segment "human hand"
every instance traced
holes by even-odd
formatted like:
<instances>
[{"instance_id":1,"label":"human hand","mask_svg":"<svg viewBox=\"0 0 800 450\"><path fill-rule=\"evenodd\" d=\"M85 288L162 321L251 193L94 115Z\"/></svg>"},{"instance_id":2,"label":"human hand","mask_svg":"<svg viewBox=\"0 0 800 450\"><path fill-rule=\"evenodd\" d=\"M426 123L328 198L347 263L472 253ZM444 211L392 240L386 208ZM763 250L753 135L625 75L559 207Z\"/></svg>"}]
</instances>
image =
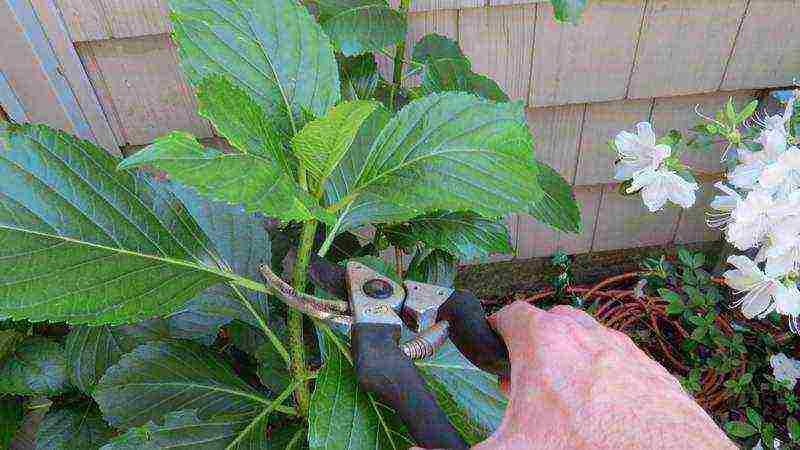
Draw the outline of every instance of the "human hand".
<instances>
[{"instance_id":1,"label":"human hand","mask_svg":"<svg viewBox=\"0 0 800 450\"><path fill-rule=\"evenodd\" d=\"M686 394L677 380L643 352L625 334L603 327L585 312L566 306L557 306L546 312L521 301L508 306L491 317L490 321L508 345L511 363L511 376L509 388L509 405L501 425L495 434L484 442L475 446L474 450L646 449L651 450L684 449L737 449L698 404Z\"/></svg>"}]
</instances>

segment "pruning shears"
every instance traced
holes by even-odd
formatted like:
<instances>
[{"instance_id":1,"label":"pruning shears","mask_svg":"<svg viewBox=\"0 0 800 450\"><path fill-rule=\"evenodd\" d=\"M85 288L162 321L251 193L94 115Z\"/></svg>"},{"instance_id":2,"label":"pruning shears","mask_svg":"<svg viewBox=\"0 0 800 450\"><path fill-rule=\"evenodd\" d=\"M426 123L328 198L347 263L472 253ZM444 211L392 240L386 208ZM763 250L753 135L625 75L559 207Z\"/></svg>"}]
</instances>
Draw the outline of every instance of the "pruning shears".
<instances>
[{"instance_id":1,"label":"pruning shears","mask_svg":"<svg viewBox=\"0 0 800 450\"><path fill-rule=\"evenodd\" d=\"M490 327L480 301L471 293L435 285L411 281L399 283L363 264L351 260L344 268L318 257L310 263L310 275L314 284L344 301L323 299L297 291L272 272L266 265L260 269L266 281L288 305L316 318L327 322L350 334L352 356L359 383L366 390L374 394L399 414L417 444L425 448L462 450L468 447L426 386L413 361L432 355L449 337L458 349L477 367L501 377L508 378L510 370L508 351L504 342ZM400 338L404 327L419 334L402 344Z\"/></svg>"}]
</instances>

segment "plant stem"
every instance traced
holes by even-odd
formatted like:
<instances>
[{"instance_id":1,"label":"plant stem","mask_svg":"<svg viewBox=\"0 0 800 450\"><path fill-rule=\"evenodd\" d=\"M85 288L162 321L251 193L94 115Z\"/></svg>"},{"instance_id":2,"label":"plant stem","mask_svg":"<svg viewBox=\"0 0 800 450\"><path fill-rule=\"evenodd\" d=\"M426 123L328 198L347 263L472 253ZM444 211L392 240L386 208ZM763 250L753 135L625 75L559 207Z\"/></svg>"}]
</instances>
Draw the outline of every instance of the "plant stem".
<instances>
[{"instance_id":1,"label":"plant stem","mask_svg":"<svg viewBox=\"0 0 800 450\"><path fill-rule=\"evenodd\" d=\"M403 76L403 69L405 50L406 45L404 37L401 41L396 44L394 59L394 66L392 82L392 87L390 93L390 106L393 110L395 106L395 98L396 92L400 89ZM401 0L400 3L399 11L402 16L407 18L411 0Z\"/></svg>"},{"instance_id":2,"label":"plant stem","mask_svg":"<svg viewBox=\"0 0 800 450\"><path fill-rule=\"evenodd\" d=\"M292 357L291 367L294 380L307 380L309 373L306 363L305 348L303 336L303 315L298 311L290 308L287 315L287 324L290 350ZM317 225L317 221L311 220L305 222L302 229L297 256L293 269L292 286L299 292L304 292L307 284L307 273L310 255L313 246ZM307 417L310 399L310 392L308 382L304 381L297 386L295 397L298 407L298 411L301 416Z\"/></svg>"}]
</instances>

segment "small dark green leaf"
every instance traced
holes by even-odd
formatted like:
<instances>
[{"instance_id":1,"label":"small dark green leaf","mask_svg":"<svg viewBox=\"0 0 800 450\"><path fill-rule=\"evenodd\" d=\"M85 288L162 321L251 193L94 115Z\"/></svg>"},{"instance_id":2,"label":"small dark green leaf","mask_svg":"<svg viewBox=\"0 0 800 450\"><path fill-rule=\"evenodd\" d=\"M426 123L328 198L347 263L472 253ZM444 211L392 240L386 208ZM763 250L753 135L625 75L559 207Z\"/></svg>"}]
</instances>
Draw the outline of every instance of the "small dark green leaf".
<instances>
[{"instance_id":1,"label":"small dark green leaf","mask_svg":"<svg viewBox=\"0 0 800 450\"><path fill-rule=\"evenodd\" d=\"M22 397L10 395L0 395L0 448L4 449L8 449L12 439L20 428L23 422L24 414Z\"/></svg>"},{"instance_id":2,"label":"small dark green leaf","mask_svg":"<svg viewBox=\"0 0 800 450\"><path fill-rule=\"evenodd\" d=\"M318 2L322 27L338 49L346 56L351 56L379 50L403 40L406 33L406 19L397 11L391 8L385 0L324 0Z\"/></svg>"},{"instance_id":3,"label":"small dark green leaf","mask_svg":"<svg viewBox=\"0 0 800 450\"><path fill-rule=\"evenodd\" d=\"M338 60L342 85L342 97L347 100L364 100L373 98L380 79L378 68L374 55L370 53L354 57L342 57Z\"/></svg>"},{"instance_id":4,"label":"small dark green leaf","mask_svg":"<svg viewBox=\"0 0 800 450\"><path fill-rule=\"evenodd\" d=\"M67 390L69 385L64 349L60 344L41 337L30 337L17 347L13 354L0 363L0 393L27 395L53 395L61 393Z\"/></svg>"},{"instance_id":5,"label":"small dark green leaf","mask_svg":"<svg viewBox=\"0 0 800 450\"><path fill-rule=\"evenodd\" d=\"M45 416L36 434L36 450L96 450L110 440L114 432L105 422L94 404L88 404L71 406L58 409L51 409Z\"/></svg>"},{"instance_id":6,"label":"small dark green leaf","mask_svg":"<svg viewBox=\"0 0 800 450\"><path fill-rule=\"evenodd\" d=\"M564 22L577 23L577 22L587 5L587 0L550 0L551 3L554 9L554 19L560 22Z\"/></svg>"},{"instance_id":7,"label":"small dark green leaf","mask_svg":"<svg viewBox=\"0 0 800 450\"><path fill-rule=\"evenodd\" d=\"M169 331L165 322L157 320L152 320L133 325L112 327L106 326L95 327L79 326L72 329L66 338L65 347L70 379L73 384L85 393L90 393L93 388L108 368L117 362L122 355L133 350L138 345L148 341L169 338Z\"/></svg>"},{"instance_id":8,"label":"small dark green leaf","mask_svg":"<svg viewBox=\"0 0 800 450\"><path fill-rule=\"evenodd\" d=\"M737 116L736 121L737 124L741 124L753 115L758 106L758 100L753 100L745 106L742 111L741 110Z\"/></svg>"},{"instance_id":9,"label":"small dark green leaf","mask_svg":"<svg viewBox=\"0 0 800 450\"><path fill-rule=\"evenodd\" d=\"M762 417L755 409L748 407L746 410L746 415L751 424L758 429L761 429L762 425Z\"/></svg>"},{"instance_id":10,"label":"small dark green leaf","mask_svg":"<svg viewBox=\"0 0 800 450\"><path fill-rule=\"evenodd\" d=\"M728 433L732 436L742 438L746 438L754 435L758 433L758 430L751 425L745 422L739 421L730 421L725 424L725 428Z\"/></svg>"},{"instance_id":11,"label":"small dark green leaf","mask_svg":"<svg viewBox=\"0 0 800 450\"><path fill-rule=\"evenodd\" d=\"M216 354L208 349L189 342L161 342L141 345L132 352L125 354L116 365L109 368L98 384L93 394L105 417L115 427L125 429L142 425L152 420L157 420L171 411L195 409L201 421L220 414L253 416L270 401L232 373L231 367Z\"/></svg>"},{"instance_id":12,"label":"small dark green leaf","mask_svg":"<svg viewBox=\"0 0 800 450\"><path fill-rule=\"evenodd\" d=\"M487 219L470 212L435 212L417 217L405 223L384 228L383 232L391 244L405 248L411 248L418 242L422 242L427 248L443 250L464 260L484 259L494 253L511 253L513 250L510 243L511 239L504 223L498 220Z\"/></svg>"},{"instance_id":13,"label":"small dark green leaf","mask_svg":"<svg viewBox=\"0 0 800 450\"><path fill-rule=\"evenodd\" d=\"M412 59L417 62L425 64L440 59L464 59L469 65L469 61L464 55L457 42L439 34L427 34L420 39L413 48Z\"/></svg>"},{"instance_id":14,"label":"small dark green leaf","mask_svg":"<svg viewBox=\"0 0 800 450\"><path fill-rule=\"evenodd\" d=\"M411 262L405 275L406 279L447 287L452 287L456 277L458 259L450 254L441 250L423 250L415 253L414 257Z\"/></svg>"},{"instance_id":15,"label":"small dark green leaf","mask_svg":"<svg viewBox=\"0 0 800 450\"><path fill-rule=\"evenodd\" d=\"M536 162L537 172L536 178L544 193L543 198L532 205L531 215L540 221L558 230L573 233L579 233L582 227L580 207L576 200L571 186L555 170L543 163Z\"/></svg>"},{"instance_id":16,"label":"small dark green leaf","mask_svg":"<svg viewBox=\"0 0 800 450\"><path fill-rule=\"evenodd\" d=\"M423 72L422 78L421 89L424 94L439 92L453 91L471 93L488 100L503 102L509 101L508 97L496 82L483 75L472 72L469 62L465 59L437 59L428 62Z\"/></svg>"},{"instance_id":17,"label":"small dark green leaf","mask_svg":"<svg viewBox=\"0 0 800 450\"><path fill-rule=\"evenodd\" d=\"M788 417L786 427L793 442L800 442L800 421L793 417Z\"/></svg>"},{"instance_id":18,"label":"small dark green leaf","mask_svg":"<svg viewBox=\"0 0 800 450\"><path fill-rule=\"evenodd\" d=\"M15 348L23 341L25 336L21 333L12 329L7 330L0 330L0 363L7 356L14 351Z\"/></svg>"},{"instance_id":19,"label":"small dark green leaf","mask_svg":"<svg viewBox=\"0 0 800 450\"><path fill-rule=\"evenodd\" d=\"M365 391L358 385L355 372L349 362L345 359L329 336L325 335L326 360L316 379L316 386L312 398L308 421L310 425L308 437L310 450L329 449L346 449L353 450L406 448L409 443L401 434L388 426L388 422L381 417L381 411Z\"/></svg>"}]
</instances>

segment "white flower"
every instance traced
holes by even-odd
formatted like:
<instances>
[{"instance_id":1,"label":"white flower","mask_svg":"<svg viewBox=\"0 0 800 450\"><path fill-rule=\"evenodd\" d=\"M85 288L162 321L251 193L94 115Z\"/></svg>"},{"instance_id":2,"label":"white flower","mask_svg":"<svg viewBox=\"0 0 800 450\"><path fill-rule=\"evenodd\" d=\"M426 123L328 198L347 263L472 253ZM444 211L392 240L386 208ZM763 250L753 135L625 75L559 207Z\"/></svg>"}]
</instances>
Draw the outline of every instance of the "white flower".
<instances>
[{"instance_id":1,"label":"white flower","mask_svg":"<svg viewBox=\"0 0 800 450\"><path fill-rule=\"evenodd\" d=\"M782 443L779 439L775 438L774 437L773 444L773 449L776 450L781 450ZM755 447L752 448L752 450L764 450L763 444L761 439L759 439L759 440Z\"/></svg>"},{"instance_id":2,"label":"white flower","mask_svg":"<svg viewBox=\"0 0 800 450\"><path fill-rule=\"evenodd\" d=\"M795 326L797 316L800 311L800 292L793 282L788 287L777 277L763 273L754 261L742 255L733 255L728 258L727 262L737 268L725 272L724 276L728 285L733 289L735 294L746 294L732 305L736 307L741 306L743 314L749 319L756 318L763 318L774 311L792 317Z\"/></svg>"},{"instance_id":3,"label":"white flower","mask_svg":"<svg viewBox=\"0 0 800 450\"><path fill-rule=\"evenodd\" d=\"M757 152L752 152L744 148L738 149L738 158L740 162L727 176L731 184L741 189L753 189L759 180L766 166L776 161L781 154L786 150L786 138L783 134L776 132L770 132L765 137L762 150Z\"/></svg>"},{"instance_id":4,"label":"white flower","mask_svg":"<svg viewBox=\"0 0 800 450\"><path fill-rule=\"evenodd\" d=\"M777 380L789 383L791 389L793 389L798 378L800 378L800 362L789 357L783 353L781 353L770 356L770 364L773 369L773 375Z\"/></svg>"},{"instance_id":5,"label":"white flower","mask_svg":"<svg viewBox=\"0 0 800 450\"><path fill-rule=\"evenodd\" d=\"M763 188L775 192L780 196L786 196L800 187L800 148L795 147L791 147L777 157L775 161L764 168L759 178L759 185Z\"/></svg>"},{"instance_id":6,"label":"white flower","mask_svg":"<svg viewBox=\"0 0 800 450\"><path fill-rule=\"evenodd\" d=\"M786 126L789 122L793 114L793 109L795 100L795 96L793 96L786 104L783 114L778 114L770 116L756 122L764 129L756 140L764 146L768 136L769 135L775 133L781 134L785 140L789 134Z\"/></svg>"},{"instance_id":7,"label":"white flower","mask_svg":"<svg viewBox=\"0 0 800 450\"><path fill-rule=\"evenodd\" d=\"M690 208L696 201L696 191L700 187L696 184L685 180L676 173L664 168L660 169L649 168L635 173L631 186L627 189L627 193L634 193L641 189L642 199L649 211L654 212L660 210L668 200L684 208Z\"/></svg>"},{"instance_id":8,"label":"white flower","mask_svg":"<svg viewBox=\"0 0 800 450\"><path fill-rule=\"evenodd\" d=\"M663 144L657 145L655 134L650 123L646 122L641 122L636 125L637 134L624 131L618 133L615 139L615 143L619 156L619 160L616 164L615 179L624 181L632 178L636 172L649 168L658 168L662 161L671 155L671 147Z\"/></svg>"},{"instance_id":9,"label":"white flower","mask_svg":"<svg viewBox=\"0 0 800 450\"><path fill-rule=\"evenodd\" d=\"M720 190L726 195L716 195L710 204L711 208L718 212L712 213L708 213L707 225L714 228L725 228L732 219L731 215L737 206L742 202L742 198L740 194L722 182L718 182L713 185Z\"/></svg>"},{"instance_id":10,"label":"white flower","mask_svg":"<svg viewBox=\"0 0 800 450\"><path fill-rule=\"evenodd\" d=\"M782 276L794 271L800 270L800 234L794 232L788 231L775 232L770 235L769 244L764 246L758 254L757 261L766 261L766 273L777 276Z\"/></svg>"},{"instance_id":11,"label":"white flower","mask_svg":"<svg viewBox=\"0 0 800 450\"><path fill-rule=\"evenodd\" d=\"M772 220L770 212L774 202L770 194L760 189L749 193L743 200L739 201L736 208L732 211L731 218L726 229L726 237L728 241L740 250L746 250L755 247L766 237L771 228Z\"/></svg>"}]
</instances>

